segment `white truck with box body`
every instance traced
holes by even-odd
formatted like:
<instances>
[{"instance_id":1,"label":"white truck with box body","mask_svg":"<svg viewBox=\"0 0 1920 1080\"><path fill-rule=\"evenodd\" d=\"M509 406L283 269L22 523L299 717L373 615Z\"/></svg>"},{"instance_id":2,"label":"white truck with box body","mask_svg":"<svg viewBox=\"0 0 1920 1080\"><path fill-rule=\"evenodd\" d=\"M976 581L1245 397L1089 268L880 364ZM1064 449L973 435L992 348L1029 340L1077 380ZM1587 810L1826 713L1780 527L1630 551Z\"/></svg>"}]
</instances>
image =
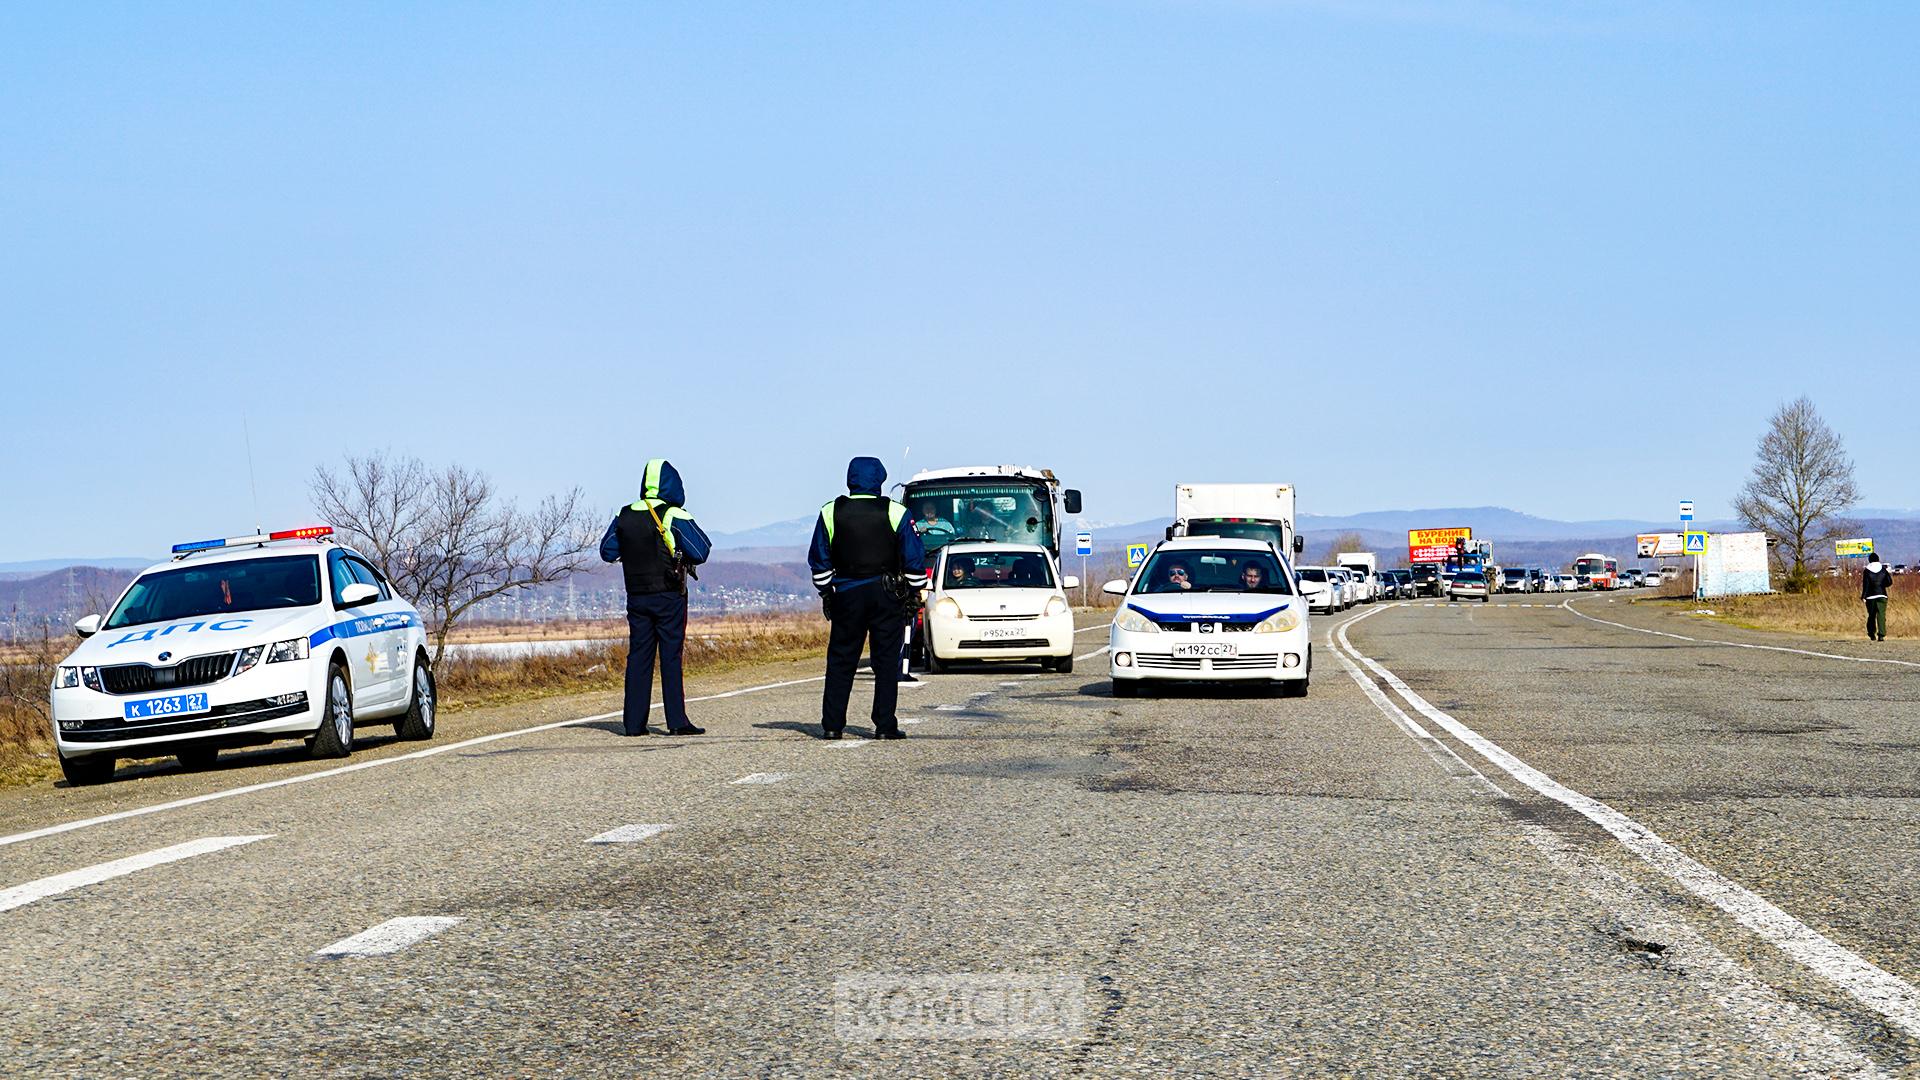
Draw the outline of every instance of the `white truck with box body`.
<instances>
[{"instance_id":1,"label":"white truck with box body","mask_svg":"<svg viewBox=\"0 0 1920 1080\"><path fill-rule=\"evenodd\" d=\"M1176 483L1174 521L1167 534L1169 539L1180 536L1213 536L1245 538L1266 541L1289 563L1304 549L1304 542L1295 532L1295 490L1290 484L1228 483Z\"/></svg>"},{"instance_id":2,"label":"white truck with box body","mask_svg":"<svg viewBox=\"0 0 1920 1080\"><path fill-rule=\"evenodd\" d=\"M1336 555L1336 565L1354 572L1360 580L1362 602L1371 603L1379 599L1380 585L1378 574L1378 556L1371 552L1349 552Z\"/></svg>"}]
</instances>

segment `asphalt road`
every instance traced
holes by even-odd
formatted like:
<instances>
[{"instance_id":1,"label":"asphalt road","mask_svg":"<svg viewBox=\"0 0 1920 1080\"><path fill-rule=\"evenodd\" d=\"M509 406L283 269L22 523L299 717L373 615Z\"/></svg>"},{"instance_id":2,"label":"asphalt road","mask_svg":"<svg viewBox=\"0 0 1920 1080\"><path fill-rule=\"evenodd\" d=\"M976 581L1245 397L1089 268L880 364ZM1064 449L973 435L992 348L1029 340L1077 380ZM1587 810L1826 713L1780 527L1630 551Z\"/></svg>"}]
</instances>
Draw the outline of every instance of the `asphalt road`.
<instances>
[{"instance_id":1,"label":"asphalt road","mask_svg":"<svg viewBox=\"0 0 1920 1080\"><path fill-rule=\"evenodd\" d=\"M701 739L618 739L609 720L525 730L610 709L607 697L502 711L468 727L498 738L375 747L347 770L264 751L207 774L151 768L103 789L43 788L0 797L0 1060L7 1075L1112 1075L1898 1075L1920 1069L1920 935L1915 935L1920 656L1732 631L1594 596L1457 605L1382 605L1317 621L1313 694L1302 701L1194 691L1115 701L1097 656L1068 676L1007 669L941 676L902 694L908 741L816 741L817 673L791 664L696 683Z\"/></svg>"}]
</instances>

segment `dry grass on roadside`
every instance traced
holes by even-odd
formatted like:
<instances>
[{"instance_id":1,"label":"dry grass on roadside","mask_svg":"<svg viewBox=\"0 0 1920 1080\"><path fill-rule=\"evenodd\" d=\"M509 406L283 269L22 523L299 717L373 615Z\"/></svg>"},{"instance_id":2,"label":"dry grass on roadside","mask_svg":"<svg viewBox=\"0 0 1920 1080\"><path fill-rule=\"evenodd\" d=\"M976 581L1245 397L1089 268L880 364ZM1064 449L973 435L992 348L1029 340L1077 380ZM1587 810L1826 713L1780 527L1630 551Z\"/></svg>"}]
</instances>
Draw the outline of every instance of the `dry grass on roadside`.
<instances>
[{"instance_id":1,"label":"dry grass on roadside","mask_svg":"<svg viewBox=\"0 0 1920 1080\"><path fill-rule=\"evenodd\" d=\"M38 637L10 643L0 661L0 786L10 786L40 781L59 774L50 736L49 693L54 667L70 645L44 630Z\"/></svg>"},{"instance_id":2,"label":"dry grass on roadside","mask_svg":"<svg viewBox=\"0 0 1920 1080\"><path fill-rule=\"evenodd\" d=\"M1802 633L1819 637L1865 638L1865 610L1857 576L1835 578L1821 577L1814 592L1798 594L1779 592L1760 596L1722 597L1699 602L1699 607L1714 611L1716 619L1751 629ZM1888 638L1920 638L1920 581L1909 576L1895 577L1888 610ZM1676 594L1662 590L1661 597L1691 598L1691 588L1684 577Z\"/></svg>"}]
</instances>

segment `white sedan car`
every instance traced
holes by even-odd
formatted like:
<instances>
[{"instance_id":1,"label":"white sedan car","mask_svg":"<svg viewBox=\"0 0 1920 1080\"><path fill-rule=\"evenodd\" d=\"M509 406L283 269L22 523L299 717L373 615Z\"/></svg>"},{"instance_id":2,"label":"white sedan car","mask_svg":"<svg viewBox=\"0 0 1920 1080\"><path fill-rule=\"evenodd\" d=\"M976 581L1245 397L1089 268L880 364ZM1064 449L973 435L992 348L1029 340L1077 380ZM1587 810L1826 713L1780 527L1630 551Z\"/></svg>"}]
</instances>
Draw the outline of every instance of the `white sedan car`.
<instances>
[{"instance_id":1,"label":"white sedan car","mask_svg":"<svg viewBox=\"0 0 1920 1080\"><path fill-rule=\"evenodd\" d=\"M303 738L315 757L343 757L353 749L356 726L375 719L393 723L403 739L428 739L434 731L436 692L418 610L394 593L383 574L357 552L330 543L331 528L318 526L269 534L175 545L173 559L140 573L103 617L91 614L74 625L84 642L56 668L50 701L56 748L64 776L74 786L111 780L118 758L176 755L185 768L208 768L221 748Z\"/></svg>"},{"instance_id":2,"label":"white sedan car","mask_svg":"<svg viewBox=\"0 0 1920 1080\"><path fill-rule=\"evenodd\" d=\"M1307 601L1310 610L1332 614L1340 608L1341 591L1337 583L1333 580L1327 567L1308 566L1298 568L1300 579L1300 588Z\"/></svg>"},{"instance_id":3,"label":"white sedan car","mask_svg":"<svg viewBox=\"0 0 1920 1080\"><path fill-rule=\"evenodd\" d=\"M1110 633L1109 668L1115 697L1135 696L1149 681L1261 682L1291 697L1307 695L1311 664L1308 604L1296 589L1291 569L1266 542L1216 537L1174 538L1159 545L1132 581L1107 581L1102 591L1124 597Z\"/></svg>"},{"instance_id":4,"label":"white sedan car","mask_svg":"<svg viewBox=\"0 0 1920 1080\"><path fill-rule=\"evenodd\" d=\"M1079 587L1078 578L1058 576L1049 552L1041 546L991 542L958 542L942 547L927 600L927 669L937 674L954 661L1037 661L1046 669L1070 673L1073 667L1074 631L1072 614L1063 590Z\"/></svg>"}]
</instances>

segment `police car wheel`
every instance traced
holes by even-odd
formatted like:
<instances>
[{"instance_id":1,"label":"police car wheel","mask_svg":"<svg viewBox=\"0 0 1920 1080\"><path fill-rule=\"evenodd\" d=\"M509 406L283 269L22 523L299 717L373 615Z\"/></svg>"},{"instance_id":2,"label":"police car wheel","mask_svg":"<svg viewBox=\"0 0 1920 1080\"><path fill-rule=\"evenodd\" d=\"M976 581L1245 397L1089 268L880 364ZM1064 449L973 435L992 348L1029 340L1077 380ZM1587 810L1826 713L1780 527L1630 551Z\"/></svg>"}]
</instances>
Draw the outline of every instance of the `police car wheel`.
<instances>
[{"instance_id":1,"label":"police car wheel","mask_svg":"<svg viewBox=\"0 0 1920 1080\"><path fill-rule=\"evenodd\" d=\"M80 758L59 758L62 772L68 786L90 786L108 782L113 778L117 760L109 755L94 755Z\"/></svg>"},{"instance_id":2,"label":"police car wheel","mask_svg":"<svg viewBox=\"0 0 1920 1080\"><path fill-rule=\"evenodd\" d=\"M345 670L337 665L330 669L327 682L327 694L324 701L322 721L310 745L310 754L316 758L331 758L346 757L351 753L354 735L353 728L351 693Z\"/></svg>"},{"instance_id":3,"label":"police car wheel","mask_svg":"<svg viewBox=\"0 0 1920 1080\"><path fill-rule=\"evenodd\" d=\"M184 747L175 755L182 769L189 771L200 771L212 768L216 764L219 752L217 747L208 746Z\"/></svg>"},{"instance_id":4,"label":"police car wheel","mask_svg":"<svg viewBox=\"0 0 1920 1080\"><path fill-rule=\"evenodd\" d=\"M426 740L432 737L437 716L437 694L435 681L427 658L423 652L416 657L413 676L413 696L408 709L396 722L396 732L402 740Z\"/></svg>"}]
</instances>

